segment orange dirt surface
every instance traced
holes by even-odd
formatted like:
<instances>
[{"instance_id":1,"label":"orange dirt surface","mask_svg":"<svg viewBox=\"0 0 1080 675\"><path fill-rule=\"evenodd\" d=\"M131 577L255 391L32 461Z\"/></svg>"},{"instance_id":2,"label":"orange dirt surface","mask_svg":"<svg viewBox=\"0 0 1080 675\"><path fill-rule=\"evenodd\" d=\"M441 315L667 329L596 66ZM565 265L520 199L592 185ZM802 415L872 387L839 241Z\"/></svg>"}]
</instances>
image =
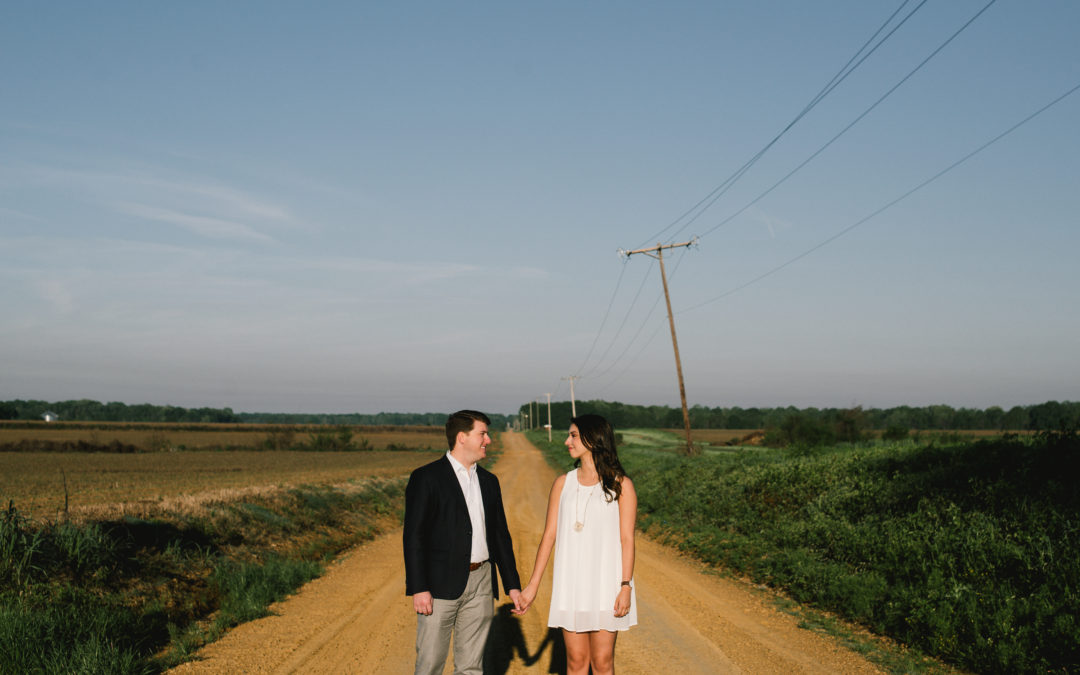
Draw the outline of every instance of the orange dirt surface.
<instances>
[{"instance_id":1,"label":"orange dirt surface","mask_svg":"<svg viewBox=\"0 0 1080 675\"><path fill-rule=\"evenodd\" d=\"M616 649L616 670L623 675L731 673L763 674L816 673L882 673L874 665L824 635L799 628L797 619L774 608L768 598L742 583L708 574L701 565L639 535L635 573L640 624L619 636ZM273 615L238 627L197 653L196 660L169 671L179 675L202 673L411 673L414 659L415 617L410 599L405 594L400 529L355 550L332 565L325 575L306 585L299 593L271 607ZM501 434L502 453L493 469L499 476L521 576L529 577L544 522L547 495L556 474L521 433ZM565 656L560 635L546 626L551 577L549 567L537 600L523 618L511 615L507 597L500 598L485 657L485 673L565 673ZM453 672L450 662L443 673Z\"/></svg>"}]
</instances>

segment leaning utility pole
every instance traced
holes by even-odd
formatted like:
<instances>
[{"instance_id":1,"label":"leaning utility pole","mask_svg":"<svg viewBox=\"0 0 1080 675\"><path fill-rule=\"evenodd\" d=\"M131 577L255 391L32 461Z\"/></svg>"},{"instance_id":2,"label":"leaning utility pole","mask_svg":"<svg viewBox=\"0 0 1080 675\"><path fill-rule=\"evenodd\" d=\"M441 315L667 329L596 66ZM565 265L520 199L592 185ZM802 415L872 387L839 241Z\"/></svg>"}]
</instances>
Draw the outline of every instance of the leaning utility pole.
<instances>
[{"instance_id":1,"label":"leaning utility pole","mask_svg":"<svg viewBox=\"0 0 1080 675\"><path fill-rule=\"evenodd\" d=\"M696 243L698 238L684 243L664 245L658 243L655 247L626 251L620 249L620 253L628 257L634 254L641 253L659 260L661 276L666 303L677 371L678 380L686 438L686 446L685 451L687 455L696 455L700 453L693 445L691 439L691 430L680 358L664 265L662 250L667 249L687 247Z\"/></svg>"},{"instance_id":2,"label":"leaning utility pole","mask_svg":"<svg viewBox=\"0 0 1080 675\"><path fill-rule=\"evenodd\" d=\"M571 376L560 378L563 380L569 380L570 384L570 390L571 404L572 408L571 415L572 418L576 417L576 409L574 391L574 380L580 377L572 375Z\"/></svg>"}]
</instances>

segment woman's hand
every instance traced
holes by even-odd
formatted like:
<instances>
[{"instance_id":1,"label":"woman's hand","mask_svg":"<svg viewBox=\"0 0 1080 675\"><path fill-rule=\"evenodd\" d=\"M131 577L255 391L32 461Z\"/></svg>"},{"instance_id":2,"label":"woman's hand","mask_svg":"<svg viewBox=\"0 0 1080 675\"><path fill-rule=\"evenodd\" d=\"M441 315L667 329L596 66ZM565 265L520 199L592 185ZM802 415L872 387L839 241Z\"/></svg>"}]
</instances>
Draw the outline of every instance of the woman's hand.
<instances>
[{"instance_id":1,"label":"woman's hand","mask_svg":"<svg viewBox=\"0 0 1080 675\"><path fill-rule=\"evenodd\" d=\"M622 586L617 596L614 606L614 617L623 617L627 615L631 606L631 590L630 586Z\"/></svg>"},{"instance_id":2,"label":"woman's hand","mask_svg":"<svg viewBox=\"0 0 1080 675\"><path fill-rule=\"evenodd\" d=\"M535 599L537 592L536 586L529 584L521 591L520 598L520 609L511 610L514 615L522 615L526 613Z\"/></svg>"}]
</instances>

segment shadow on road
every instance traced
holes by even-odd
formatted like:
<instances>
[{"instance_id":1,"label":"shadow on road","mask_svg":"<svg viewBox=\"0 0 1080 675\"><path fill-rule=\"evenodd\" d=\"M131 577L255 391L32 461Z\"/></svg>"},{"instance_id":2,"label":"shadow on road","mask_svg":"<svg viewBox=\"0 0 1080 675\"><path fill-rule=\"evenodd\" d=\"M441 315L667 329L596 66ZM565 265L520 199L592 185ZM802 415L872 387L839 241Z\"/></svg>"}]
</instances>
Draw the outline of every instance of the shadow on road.
<instances>
[{"instance_id":1,"label":"shadow on road","mask_svg":"<svg viewBox=\"0 0 1080 675\"><path fill-rule=\"evenodd\" d=\"M566 658L565 647L559 630L553 628L548 630L542 643L537 646L535 653L530 654L520 624L520 620L511 613L511 604L499 607L493 620L485 649L484 662L484 675L503 675L509 671L510 665L516 654L528 667L541 662L545 657L545 652L550 654L547 670L542 672L557 673L566 673Z\"/></svg>"}]
</instances>

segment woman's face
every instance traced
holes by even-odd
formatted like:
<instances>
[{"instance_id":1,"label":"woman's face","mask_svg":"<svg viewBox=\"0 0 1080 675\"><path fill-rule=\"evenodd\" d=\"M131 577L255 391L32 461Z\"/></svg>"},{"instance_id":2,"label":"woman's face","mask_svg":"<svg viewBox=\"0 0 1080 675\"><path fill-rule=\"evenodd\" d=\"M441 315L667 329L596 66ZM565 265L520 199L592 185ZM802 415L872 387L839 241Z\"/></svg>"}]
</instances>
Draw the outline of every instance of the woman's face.
<instances>
[{"instance_id":1,"label":"woman's face","mask_svg":"<svg viewBox=\"0 0 1080 675\"><path fill-rule=\"evenodd\" d=\"M568 437L565 442L567 448L572 459L578 460L585 454L590 452L580 437L579 431L576 425L572 424L569 429Z\"/></svg>"}]
</instances>

